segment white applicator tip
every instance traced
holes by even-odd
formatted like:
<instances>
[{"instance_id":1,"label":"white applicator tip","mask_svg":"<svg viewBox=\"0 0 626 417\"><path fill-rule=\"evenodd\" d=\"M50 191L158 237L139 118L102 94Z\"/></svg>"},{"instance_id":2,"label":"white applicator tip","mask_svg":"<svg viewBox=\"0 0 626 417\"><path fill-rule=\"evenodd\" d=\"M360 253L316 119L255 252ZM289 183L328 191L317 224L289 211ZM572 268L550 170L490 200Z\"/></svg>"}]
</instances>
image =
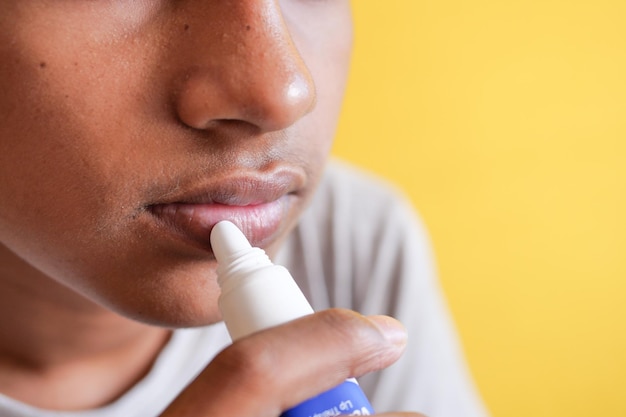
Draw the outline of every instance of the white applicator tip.
<instances>
[{"instance_id":1,"label":"white applicator tip","mask_svg":"<svg viewBox=\"0 0 626 417\"><path fill-rule=\"evenodd\" d=\"M229 221L221 221L214 226L211 232L210 239L213 252L219 264L228 262L228 258L232 255L241 251L252 248L250 244L245 236L236 225Z\"/></svg>"}]
</instances>

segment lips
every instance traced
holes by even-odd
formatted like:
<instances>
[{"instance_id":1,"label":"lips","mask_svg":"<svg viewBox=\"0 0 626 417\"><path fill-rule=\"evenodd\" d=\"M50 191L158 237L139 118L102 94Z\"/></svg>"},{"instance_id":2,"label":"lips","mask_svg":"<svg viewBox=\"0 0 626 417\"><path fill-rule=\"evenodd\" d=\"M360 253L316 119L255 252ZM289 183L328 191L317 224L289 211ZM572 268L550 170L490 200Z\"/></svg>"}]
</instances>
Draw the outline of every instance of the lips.
<instances>
[{"instance_id":1,"label":"lips","mask_svg":"<svg viewBox=\"0 0 626 417\"><path fill-rule=\"evenodd\" d=\"M229 220L238 226L254 246L264 247L279 236L289 212L297 197L298 190L303 186L304 176L290 170L284 170L271 173L250 173L243 175L224 177L217 181L210 181L207 185L195 184L188 187L176 187L178 191L169 193L159 201L147 207L159 225L180 239L206 250L211 251L209 240L211 230L215 224L223 220Z\"/></svg>"}]
</instances>

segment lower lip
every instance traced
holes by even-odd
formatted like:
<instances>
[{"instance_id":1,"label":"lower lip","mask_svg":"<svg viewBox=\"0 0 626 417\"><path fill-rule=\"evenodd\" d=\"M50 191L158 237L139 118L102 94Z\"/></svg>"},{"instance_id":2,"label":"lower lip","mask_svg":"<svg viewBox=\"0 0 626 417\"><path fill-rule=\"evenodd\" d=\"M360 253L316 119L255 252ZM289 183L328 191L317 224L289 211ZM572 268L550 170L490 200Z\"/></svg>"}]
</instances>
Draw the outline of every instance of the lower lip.
<instances>
[{"instance_id":1,"label":"lower lip","mask_svg":"<svg viewBox=\"0 0 626 417\"><path fill-rule=\"evenodd\" d=\"M172 231L176 235L201 247L210 251L210 233L214 225L223 220L229 220L239 227L253 246L264 247L276 238L286 213L290 196L285 196L275 201L267 203L243 206L237 206L217 204L194 204L176 203L151 206L150 211L160 222Z\"/></svg>"}]
</instances>

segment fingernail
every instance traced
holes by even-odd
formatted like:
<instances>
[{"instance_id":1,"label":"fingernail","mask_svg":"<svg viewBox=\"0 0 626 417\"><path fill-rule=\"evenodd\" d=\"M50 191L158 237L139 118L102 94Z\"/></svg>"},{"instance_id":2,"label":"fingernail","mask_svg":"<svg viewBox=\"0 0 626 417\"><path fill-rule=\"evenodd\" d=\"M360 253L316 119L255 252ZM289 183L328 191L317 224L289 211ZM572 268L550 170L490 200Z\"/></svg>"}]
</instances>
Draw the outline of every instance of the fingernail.
<instances>
[{"instance_id":1,"label":"fingernail","mask_svg":"<svg viewBox=\"0 0 626 417\"><path fill-rule=\"evenodd\" d=\"M389 343L401 347L407 344L407 335L406 328L397 320L387 316L370 316L369 319L378 328Z\"/></svg>"}]
</instances>

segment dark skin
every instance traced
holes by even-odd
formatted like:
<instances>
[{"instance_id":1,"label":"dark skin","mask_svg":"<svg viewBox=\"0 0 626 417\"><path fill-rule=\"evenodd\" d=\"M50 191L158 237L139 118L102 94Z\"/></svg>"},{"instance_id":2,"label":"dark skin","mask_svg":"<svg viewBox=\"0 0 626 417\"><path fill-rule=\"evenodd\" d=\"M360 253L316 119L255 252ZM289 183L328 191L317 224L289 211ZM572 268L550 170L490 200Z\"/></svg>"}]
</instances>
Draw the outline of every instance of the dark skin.
<instances>
[{"instance_id":1,"label":"dark skin","mask_svg":"<svg viewBox=\"0 0 626 417\"><path fill-rule=\"evenodd\" d=\"M137 1L11 0L0 3L0 161L0 323L0 393L42 408L73 410L97 407L114 401L145 374L170 335L170 328L206 325L220 321L214 258L208 245L208 233L217 216L234 220L253 242L273 254L294 225L316 188L331 145L346 80L351 42L351 20L348 0ZM271 416L347 378L387 367L402 353L405 335L401 325L390 318L360 316L352 312L331 309L242 339L221 353L162 415ZM314 340L342 340L342 344L326 343L321 353ZM83 381L99 381L95 389ZM271 384L264 375L271 369Z\"/></svg>"}]
</instances>

